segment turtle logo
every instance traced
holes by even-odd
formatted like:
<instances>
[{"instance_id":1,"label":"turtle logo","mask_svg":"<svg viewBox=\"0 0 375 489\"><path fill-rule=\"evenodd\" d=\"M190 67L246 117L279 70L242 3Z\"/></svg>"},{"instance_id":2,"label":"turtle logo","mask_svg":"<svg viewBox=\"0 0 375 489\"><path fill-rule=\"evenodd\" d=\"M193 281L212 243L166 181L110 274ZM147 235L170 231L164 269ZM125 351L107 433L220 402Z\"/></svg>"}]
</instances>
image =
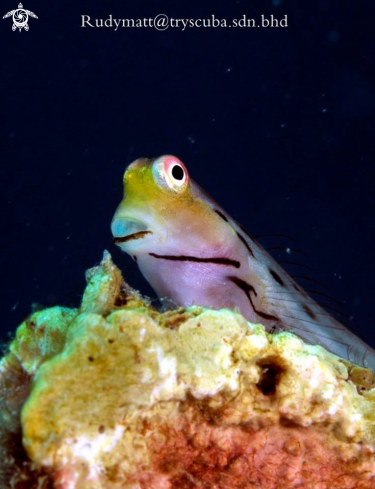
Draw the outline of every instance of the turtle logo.
<instances>
[{"instance_id":1,"label":"turtle logo","mask_svg":"<svg viewBox=\"0 0 375 489\"><path fill-rule=\"evenodd\" d=\"M9 12L3 16L3 19L13 16L13 21L12 30L14 31L18 28L20 32L23 27L27 31L29 30L28 21L29 16L38 19L38 17L32 12L28 10L23 9L23 5L19 2L18 8Z\"/></svg>"}]
</instances>

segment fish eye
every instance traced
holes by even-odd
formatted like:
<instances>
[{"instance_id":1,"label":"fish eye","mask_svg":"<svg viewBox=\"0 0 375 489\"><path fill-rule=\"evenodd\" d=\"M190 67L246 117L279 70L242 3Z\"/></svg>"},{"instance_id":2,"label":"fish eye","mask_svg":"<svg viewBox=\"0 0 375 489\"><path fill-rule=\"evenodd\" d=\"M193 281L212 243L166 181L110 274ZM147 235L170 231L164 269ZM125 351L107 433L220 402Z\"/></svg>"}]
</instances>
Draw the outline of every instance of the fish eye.
<instances>
[{"instance_id":1,"label":"fish eye","mask_svg":"<svg viewBox=\"0 0 375 489\"><path fill-rule=\"evenodd\" d=\"M177 158L170 155L166 155L154 160L153 171L157 181L160 185L176 192L180 192L184 191L188 183L189 177L186 169L182 162Z\"/></svg>"},{"instance_id":2,"label":"fish eye","mask_svg":"<svg viewBox=\"0 0 375 489\"><path fill-rule=\"evenodd\" d=\"M184 176L184 172L183 168L179 165L178 166L177 164L172 167L172 171L171 171L173 178L180 181L183 180Z\"/></svg>"}]
</instances>

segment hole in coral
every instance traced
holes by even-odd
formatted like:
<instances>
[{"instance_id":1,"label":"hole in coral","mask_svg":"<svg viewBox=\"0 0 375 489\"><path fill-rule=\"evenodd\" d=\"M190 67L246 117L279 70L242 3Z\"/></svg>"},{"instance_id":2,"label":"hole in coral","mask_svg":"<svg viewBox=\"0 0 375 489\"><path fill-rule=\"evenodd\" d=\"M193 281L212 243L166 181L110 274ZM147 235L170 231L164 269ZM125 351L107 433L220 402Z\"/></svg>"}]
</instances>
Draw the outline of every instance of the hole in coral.
<instances>
[{"instance_id":1,"label":"hole in coral","mask_svg":"<svg viewBox=\"0 0 375 489\"><path fill-rule=\"evenodd\" d=\"M278 385L280 381L281 375L284 371L284 368L274 359L270 359L266 360L263 360L259 365L261 369L261 377L259 381L256 385L264 395L271 395L275 394Z\"/></svg>"},{"instance_id":2,"label":"hole in coral","mask_svg":"<svg viewBox=\"0 0 375 489\"><path fill-rule=\"evenodd\" d=\"M126 288L122 287L121 288L119 294L116 298L114 302L114 305L117 307L121 307L127 304L128 298L127 292Z\"/></svg>"},{"instance_id":3,"label":"hole in coral","mask_svg":"<svg viewBox=\"0 0 375 489\"><path fill-rule=\"evenodd\" d=\"M94 357L90 356L89 355L88 359L91 363L92 362L94 361Z\"/></svg>"}]
</instances>

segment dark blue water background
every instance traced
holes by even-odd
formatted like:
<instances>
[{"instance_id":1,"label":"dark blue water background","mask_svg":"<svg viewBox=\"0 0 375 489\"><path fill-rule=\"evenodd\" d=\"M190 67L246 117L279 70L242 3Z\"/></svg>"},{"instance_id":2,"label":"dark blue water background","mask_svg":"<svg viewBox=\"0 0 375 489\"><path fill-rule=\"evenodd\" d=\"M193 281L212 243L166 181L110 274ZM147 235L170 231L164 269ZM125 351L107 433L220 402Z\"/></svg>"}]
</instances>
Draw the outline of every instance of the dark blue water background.
<instances>
[{"instance_id":1,"label":"dark blue water background","mask_svg":"<svg viewBox=\"0 0 375 489\"><path fill-rule=\"evenodd\" d=\"M0 281L1 313L1 338L4 342L30 311L31 304L77 306L84 288L84 270L98 263L107 248L131 285L152 296L134 263L111 243L110 220L122 196L121 180L125 166L138 157L172 153L180 157L198 182L254 235L285 233L298 240L298 247L308 255L306 262L317 271L313 276L327 285L333 297L344 302L352 328L368 342L375 346L375 191L374 148L375 126L375 35L373 29L375 5L370 1L289 1L285 0L239 1L104 1L46 2L26 0L24 7L36 13L39 18L29 20L30 31L11 32L12 19L0 19L1 51L1 170ZM81 13L96 18L149 18L161 13L177 18L232 18L288 15L288 28L203 28L156 30L151 28L119 29L81 29ZM289 246L288 241L270 239L261 241L265 246ZM2 15L15 8L18 0L2 1ZM280 259L288 258L284 252L278 252Z\"/></svg>"}]
</instances>

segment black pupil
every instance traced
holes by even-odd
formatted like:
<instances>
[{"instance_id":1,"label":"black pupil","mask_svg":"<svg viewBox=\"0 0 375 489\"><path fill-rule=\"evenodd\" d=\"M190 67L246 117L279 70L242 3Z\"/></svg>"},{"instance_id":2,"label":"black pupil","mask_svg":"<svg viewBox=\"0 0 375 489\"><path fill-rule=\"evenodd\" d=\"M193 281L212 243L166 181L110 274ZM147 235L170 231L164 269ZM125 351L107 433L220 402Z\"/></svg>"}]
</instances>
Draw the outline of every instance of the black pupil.
<instances>
[{"instance_id":1,"label":"black pupil","mask_svg":"<svg viewBox=\"0 0 375 489\"><path fill-rule=\"evenodd\" d=\"M175 165L172 169L172 176L177 180L182 180L184 176L184 172L181 166L177 165Z\"/></svg>"}]
</instances>

